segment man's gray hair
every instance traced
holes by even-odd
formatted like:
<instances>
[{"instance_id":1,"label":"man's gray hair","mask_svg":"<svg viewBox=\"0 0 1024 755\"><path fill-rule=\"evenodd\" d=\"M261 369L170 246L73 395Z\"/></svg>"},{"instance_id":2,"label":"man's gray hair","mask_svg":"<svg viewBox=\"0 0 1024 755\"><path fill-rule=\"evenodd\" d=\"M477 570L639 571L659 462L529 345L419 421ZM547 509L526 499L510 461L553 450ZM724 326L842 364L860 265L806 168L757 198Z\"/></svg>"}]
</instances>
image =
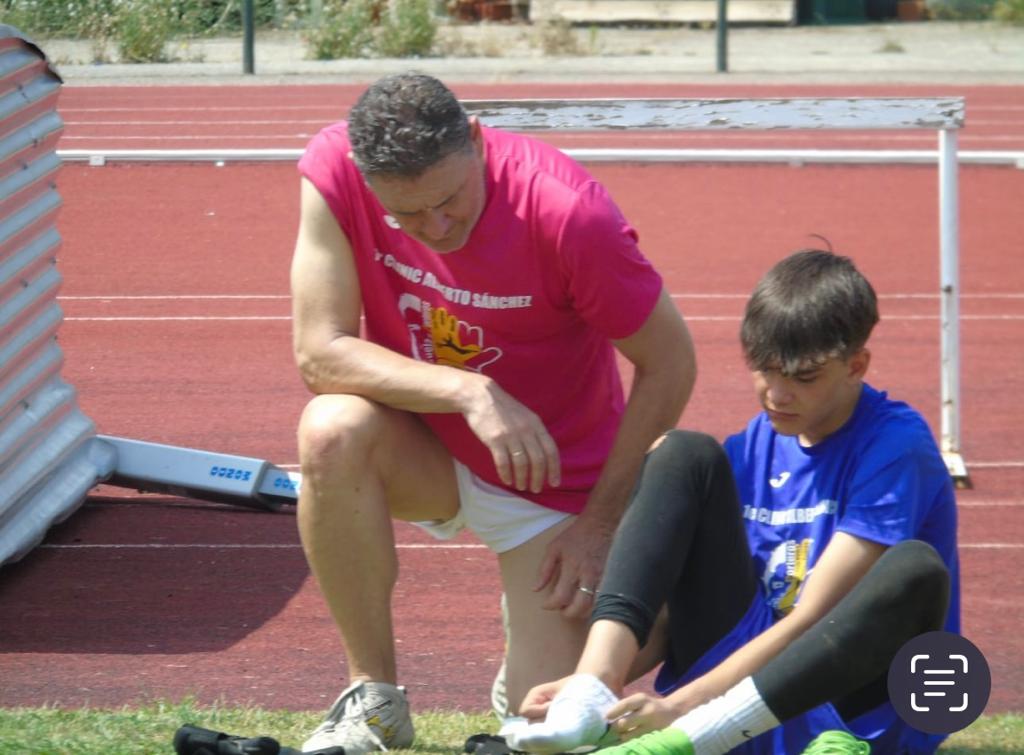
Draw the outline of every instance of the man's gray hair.
<instances>
[{"instance_id":1,"label":"man's gray hair","mask_svg":"<svg viewBox=\"0 0 1024 755\"><path fill-rule=\"evenodd\" d=\"M470 146L471 138L468 117L453 93L439 80L423 74L403 73L387 76L377 81L364 92L348 116L348 132L356 165L365 176L388 175L406 178L415 178L446 157Z\"/></svg>"}]
</instances>

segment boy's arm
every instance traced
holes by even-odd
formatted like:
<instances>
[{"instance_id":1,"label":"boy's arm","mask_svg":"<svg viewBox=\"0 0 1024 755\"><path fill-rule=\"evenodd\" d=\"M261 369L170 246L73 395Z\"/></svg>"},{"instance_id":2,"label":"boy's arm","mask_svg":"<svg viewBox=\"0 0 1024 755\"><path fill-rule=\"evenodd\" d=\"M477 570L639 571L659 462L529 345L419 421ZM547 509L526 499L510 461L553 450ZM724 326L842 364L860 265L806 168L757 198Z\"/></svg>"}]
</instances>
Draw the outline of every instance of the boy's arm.
<instances>
[{"instance_id":1,"label":"boy's arm","mask_svg":"<svg viewBox=\"0 0 1024 755\"><path fill-rule=\"evenodd\" d=\"M731 655L714 669L671 695L668 699L681 715L696 705L721 695L741 680L757 671L820 619L844 597L880 557L887 546L838 531L826 547L808 579L797 603L791 612Z\"/></svg>"},{"instance_id":2,"label":"boy's arm","mask_svg":"<svg viewBox=\"0 0 1024 755\"><path fill-rule=\"evenodd\" d=\"M627 697L608 710L606 715L610 720L629 715L619 725L624 736L632 737L665 727L695 707L723 694L743 679L755 673L820 619L846 595L886 550L887 546L838 531L826 547L802 591L800 599L792 611L731 655L708 673L681 688L664 699L638 694Z\"/></svg>"}]
</instances>

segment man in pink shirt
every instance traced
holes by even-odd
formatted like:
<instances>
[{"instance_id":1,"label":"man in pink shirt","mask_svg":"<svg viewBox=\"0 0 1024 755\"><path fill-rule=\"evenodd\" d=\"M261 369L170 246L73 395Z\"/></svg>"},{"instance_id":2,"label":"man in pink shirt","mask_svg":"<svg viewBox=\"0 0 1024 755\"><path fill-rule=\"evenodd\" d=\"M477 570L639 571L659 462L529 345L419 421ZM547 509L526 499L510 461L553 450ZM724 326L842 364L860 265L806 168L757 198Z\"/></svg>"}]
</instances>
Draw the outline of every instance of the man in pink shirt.
<instances>
[{"instance_id":1,"label":"man in pink shirt","mask_svg":"<svg viewBox=\"0 0 1024 755\"><path fill-rule=\"evenodd\" d=\"M303 482L297 514L306 556L343 639L351 681L304 748L343 745L349 755L410 745L414 732L396 670L390 598L398 572L390 519L414 521L443 539L467 526L497 554L508 608L507 693L512 712L533 684L571 671L586 635L586 621L611 539L650 443L677 422L695 380L695 359L689 333L657 274L637 248L637 237L603 187L575 162L543 143L481 126L438 80L413 73L380 79L363 94L346 122L327 127L312 140L302 160L301 218L292 269L295 356L304 380L314 395L298 427ZM616 349L635 367L627 402L616 365Z\"/></svg>"}]
</instances>

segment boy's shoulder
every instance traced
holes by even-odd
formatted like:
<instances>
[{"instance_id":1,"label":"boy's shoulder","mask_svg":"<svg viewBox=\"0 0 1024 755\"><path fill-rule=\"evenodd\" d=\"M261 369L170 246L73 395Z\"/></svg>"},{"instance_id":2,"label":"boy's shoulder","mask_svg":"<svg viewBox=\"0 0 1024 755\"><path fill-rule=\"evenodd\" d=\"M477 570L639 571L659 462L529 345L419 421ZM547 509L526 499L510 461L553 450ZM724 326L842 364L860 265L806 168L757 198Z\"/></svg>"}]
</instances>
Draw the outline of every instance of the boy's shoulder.
<instances>
[{"instance_id":1,"label":"boy's shoulder","mask_svg":"<svg viewBox=\"0 0 1024 755\"><path fill-rule=\"evenodd\" d=\"M858 457L869 455L873 458L920 456L942 460L928 423L916 408L904 402L890 398L888 394L865 383L855 412L843 427L824 441L811 455ZM744 430L727 438L725 446L734 465L748 463L755 458L764 458L770 449L780 446L797 446L796 439L776 434L765 412L760 412L750 420Z\"/></svg>"},{"instance_id":2,"label":"boy's shoulder","mask_svg":"<svg viewBox=\"0 0 1024 755\"><path fill-rule=\"evenodd\" d=\"M938 454L938 449L928 423L917 409L905 402L891 399L885 391L880 391L865 383L858 407L850 423L849 442L874 446L880 444L892 448ZM843 434L841 430L836 439L843 441Z\"/></svg>"}]
</instances>

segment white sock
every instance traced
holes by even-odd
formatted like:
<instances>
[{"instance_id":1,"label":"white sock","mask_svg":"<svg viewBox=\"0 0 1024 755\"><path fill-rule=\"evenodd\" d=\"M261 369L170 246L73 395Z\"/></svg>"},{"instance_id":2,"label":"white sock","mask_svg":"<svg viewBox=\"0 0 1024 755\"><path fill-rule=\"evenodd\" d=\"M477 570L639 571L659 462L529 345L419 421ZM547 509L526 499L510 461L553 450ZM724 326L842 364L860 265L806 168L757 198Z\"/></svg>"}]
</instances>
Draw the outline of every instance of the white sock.
<instances>
[{"instance_id":1,"label":"white sock","mask_svg":"<svg viewBox=\"0 0 1024 755\"><path fill-rule=\"evenodd\" d=\"M695 755L723 755L735 747L780 724L778 720L763 701L751 678L747 677L721 696L692 710L672 723L673 727L680 729L688 735L694 748Z\"/></svg>"},{"instance_id":2,"label":"white sock","mask_svg":"<svg viewBox=\"0 0 1024 755\"><path fill-rule=\"evenodd\" d=\"M578 674L573 676L553 699L543 722L526 726L511 726L505 735L507 744L513 749L542 754L564 752L581 746L596 744L609 727L603 715L618 699L603 682L590 674Z\"/></svg>"}]
</instances>

